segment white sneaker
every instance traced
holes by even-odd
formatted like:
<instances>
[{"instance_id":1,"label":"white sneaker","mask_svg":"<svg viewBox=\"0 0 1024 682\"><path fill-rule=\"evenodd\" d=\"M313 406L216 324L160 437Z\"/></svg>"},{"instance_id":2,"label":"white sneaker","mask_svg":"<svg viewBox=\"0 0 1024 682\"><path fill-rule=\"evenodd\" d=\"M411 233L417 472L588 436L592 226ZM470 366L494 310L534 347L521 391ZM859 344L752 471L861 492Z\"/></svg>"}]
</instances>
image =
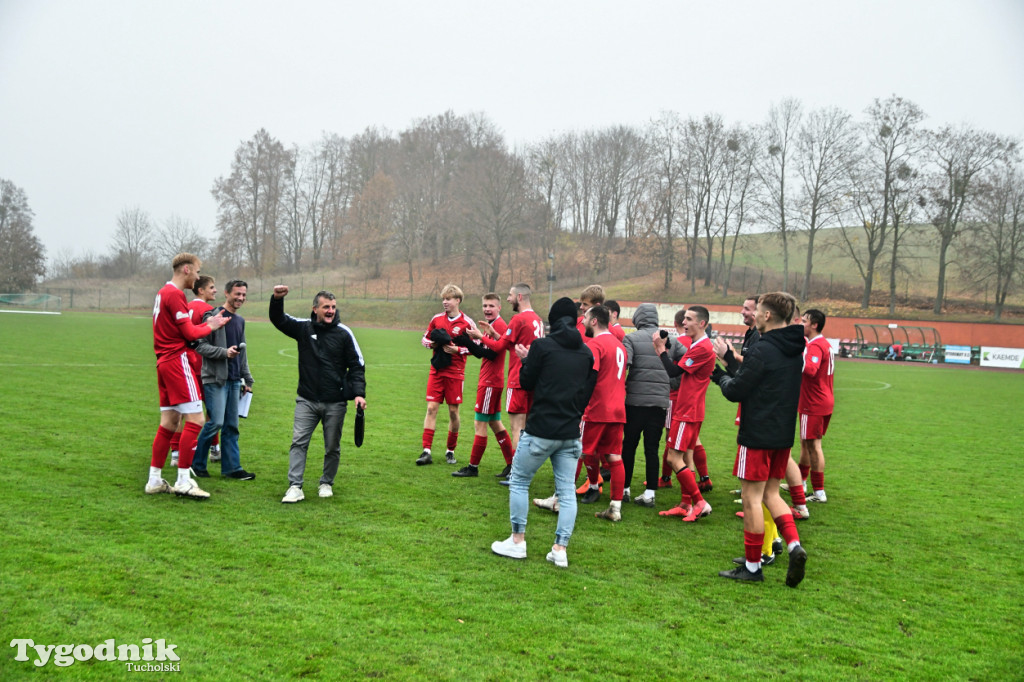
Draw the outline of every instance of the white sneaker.
<instances>
[{"instance_id":1,"label":"white sneaker","mask_svg":"<svg viewBox=\"0 0 1024 682\"><path fill-rule=\"evenodd\" d=\"M179 451L175 450L171 450L171 467L177 468L179 459Z\"/></svg>"},{"instance_id":2,"label":"white sneaker","mask_svg":"<svg viewBox=\"0 0 1024 682\"><path fill-rule=\"evenodd\" d=\"M300 486L292 485L287 490L282 500L282 503L295 503L304 500L304 494Z\"/></svg>"},{"instance_id":3,"label":"white sneaker","mask_svg":"<svg viewBox=\"0 0 1024 682\"><path fill-rule=\"evenodd\" d=\"M819 491L814 491L806 496L807 502L816 502L823 503L827 502L827 498L826 494L824 490L817 490Z\"/></svg>"},{"instance_id":4,"label":"white sneaker","mask_svg":"<svg viewBox=\"0 0 1024 682\"><path fill-rule=\"evenodd\" d=\"M617 522L621 520L621 510L613 506L609 506L609 508L595 513L595 517L607 520L613 522Z\"/></svg>"},{"instance_id":5,"label":"white sneaker","mask_svg":"<svg viewBox=\"0 0 1024 682\"><path fill-rule=\"evenodd\" d=\"M219 445L211 445L209 452L209 461L214 462L219 462L221 459L221 451Z\"/></svg>"},{"instance_id":6,"label":"white sneaker","mask_svg":"<svg viewBox=\"0 0 1024 682\"><path fill-rule=\"evenodd\" d=\"M190 478L176 482L173 488L174 494L181 497L198 500L204 500L210 497L209 493L201 489L195 481Z\"/></svg>"},{"instance_id":7,"label":"white sneaker","mask_svg":"<svg viewBox=\"0 0 1024 682\"><path fill-rule=\"evenodd\" d=\"M557 495L553 495L548 498L533 498L533 504L537 507L555 512L557 513L560 509Z\"/></svg>"},{"instance_id":8,"label":"white sneaker","mask_svg":"<svg viewBox=\"0 0 1024 682\"><path fill-rule=\"evenodd\" d=\"M161 478L158 484L146 483L145 492L147 494L173 493L173 489L166 480Z\"/></svg>"},{"instance_id":9,"label":"white sneaker","mask_svg":"<svg viewBox=\"0 0 1024 682\"><path fill-rule=\"evenodd\" d=\"M553 549L546 556L547 561L551 562L558 567L567 568L568 566L567 554L566 550L557 551Z\"/></svg>"},{"instance_id":10,"label":"white sneaker","mask_svg":"<svg viewBox=\"0 0 1024 682\"><path fill-rule=\"evenodd\" d=\"M493 542L491 548L493 553L510 558L517 559L523 559L527 558L527 550L526 541L519 543L515 543L511 534L506 540Z\"/></svg>"},{"instance_id":11,"label":"white sneaker","mask_svg":"<svg viewBox=\"0 0 1024 682\"><path fill-rule=\"evenodd\" d=\"M328 484L320 484L318 490L318 494L320 498L329 498L333 496L332 486Z\"/></svg>"}]
</instances>

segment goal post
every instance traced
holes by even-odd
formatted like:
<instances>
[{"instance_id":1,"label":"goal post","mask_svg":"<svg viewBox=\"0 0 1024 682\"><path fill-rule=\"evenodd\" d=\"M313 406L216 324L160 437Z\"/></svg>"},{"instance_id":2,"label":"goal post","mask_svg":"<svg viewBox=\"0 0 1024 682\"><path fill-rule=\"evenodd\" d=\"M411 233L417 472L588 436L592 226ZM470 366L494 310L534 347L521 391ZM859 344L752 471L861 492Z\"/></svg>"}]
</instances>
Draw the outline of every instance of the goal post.
<instances>
[{"instance_id":1,"label":"goal post","mask_svg":"<svg viewBox=\"0 0 1024 682\"><path fill-rule=\"evenodd\" d=\"M0 293L0 313L20 313L61 315L62 300L60 296L48 294L26 293Z\"/></svg>"}]
</instances>

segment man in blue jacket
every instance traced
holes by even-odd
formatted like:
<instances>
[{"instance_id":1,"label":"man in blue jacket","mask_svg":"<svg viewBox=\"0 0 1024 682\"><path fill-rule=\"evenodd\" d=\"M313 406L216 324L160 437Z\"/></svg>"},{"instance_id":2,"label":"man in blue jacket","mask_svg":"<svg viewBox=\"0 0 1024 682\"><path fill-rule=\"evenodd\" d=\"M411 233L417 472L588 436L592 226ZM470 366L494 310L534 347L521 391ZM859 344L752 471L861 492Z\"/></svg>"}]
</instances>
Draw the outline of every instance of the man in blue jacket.
<instances>
[{"instance_id":1,"label":"man in blue jacket","mask_svg":"<svg viewBox=\"0 0 1024 682\"><path fill-rule=\"evenodd\" d=\"M289 455L288 487L282 503L295 503L304 500L302 486L309 440L318 423L322 422L325 447L324 468L319 483L319 498L333 497L333 483L340 460L340 439L348 400L354 400L358 408L365 408L365 362L352 330L336 321L337 309L335 295L323 290L314 297L311 315L308 319L299 319L283 313L283 300L290 289L284 285L276 285L269 306L270 321L281 331L297 341L299 369L299 376L292 439Z\"/></svg>"},{"instance_id":2,"label":"man in blue jacket","mask_svg":"<svg viewBox=\"0 0 1024 682\"><path fill-rule=\"evenodd\" d=\"M574 481L577 461L581 455L580 422L595 385L597 373L593 368L593 357L576 328L576 305L565 296L554 303L549 313L550 334L533 341L528 350L521 343L514 349L523 362L520 372L520 384L524 390L533 391L533 403L513 458L509 486L510 518L513 533L508 539L492 543L492 552L514 559L526 559L525 534L529 504L529 486L536 472L546 460L551 459L557 496L561 500L554 544L546 559L560 567L568 567L567 546L574 527L577 507Z\"/></svg>"}]
</instances>

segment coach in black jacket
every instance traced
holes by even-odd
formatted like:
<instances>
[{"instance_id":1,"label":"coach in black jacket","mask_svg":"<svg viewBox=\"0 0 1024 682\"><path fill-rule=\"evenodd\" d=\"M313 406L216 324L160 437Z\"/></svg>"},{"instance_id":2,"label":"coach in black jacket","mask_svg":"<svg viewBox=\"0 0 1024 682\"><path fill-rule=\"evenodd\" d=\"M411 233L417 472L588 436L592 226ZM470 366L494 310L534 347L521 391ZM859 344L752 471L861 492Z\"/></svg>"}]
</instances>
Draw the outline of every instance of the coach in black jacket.
<instances>
[{"instance_id":1,"label":"coach in black jacket","mask_svg":"<svg viewBox=\"0 0 1024 682\"><path fill-rule=\"evenodd\" d=\"M340 438L348 400L354 400L358 408L365 408L365 364L358 343L350 329L336 321L337 310L335 296L329 292L321 291L314 298L310 319L299 319L283 313L283 300L290 289L284 285L276 285L269 306L269 317L276 328L297 341L299 369L299 377L288 474L289 487L281 502L294 503L303 500L302 485L309 440L318 423L322 422L325 446L324 468L319 483L319 496L324 498L333 496L333 485L340 459Z\"/></svg>"},{"instance_id":2,"label":"coach in black jacket","mask_svg":"<svg viewBox=\"0 0 1024 682\"><path fill-rule=\"evenodd\" d=\"M528 495L530 482L544 461L551 459L559 505L555 541L546 559L560 567L568 567L566 548L574 528L576 513L575 477L577 461L582 453L580 437L580 421L594 388L598 373L593 369L593 356L576 328L576 306L571 299L563 297L554 303L549 313L550 335L533 341L528 350L520 344L514 349L523 362L520 372L520 382L523 389L533 392L533 401L513 459L509 485L510 516L512 534L507 540L492 542L492 552L515 559L526 559L525 533L529 504Z\"/></svg>"},{"instance_id":3,"label":"coach in black jacket","mask_svg":"<svg viewBox=\"0 0 1024 682\"><path fill-rule=\"evenodd\" d=\"M795 306L795 299L787 293L776 292L763 295L756 306L755 323L762 337L749 350L740 367L734 360L729 369L731 377L717 367L712 376L726 398L741 405L738 438L739 446L733 473L741 479L744 520L745 560L732 570L720 572L720 576L739 580L762 581L761 551L764 534L763 504L771 514L788 547L790 558L786 584L794 588L803 578L807 554L801 546L791 511L779 494L780 480L784 477L794 439L803 365L804 338L801 327L788 325Z\"/></svg>"}]
</instances>

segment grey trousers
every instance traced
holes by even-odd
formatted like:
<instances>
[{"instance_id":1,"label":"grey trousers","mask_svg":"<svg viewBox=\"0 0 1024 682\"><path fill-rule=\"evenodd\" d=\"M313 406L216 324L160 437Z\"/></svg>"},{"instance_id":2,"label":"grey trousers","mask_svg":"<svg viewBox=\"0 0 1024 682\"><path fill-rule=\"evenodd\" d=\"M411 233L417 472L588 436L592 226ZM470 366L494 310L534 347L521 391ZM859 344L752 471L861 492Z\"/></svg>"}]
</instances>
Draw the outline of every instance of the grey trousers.
<instances>
[{"instance_id":1,"label":"grey trousers","mask_svg":"<svg viewBox=\"0 0 1024 682\"><path fill-rule=\"evenodd\" d=\"M322 423L325 451L323 473L318 483L332 485L337 472L340 460L340 439L347 406L347 402L329 403L311 402L299 396L296 400L293 429L293 436L289 454L289 469L288 473L289 485L302 486L308 448L311 437L318 423Z\"/></svg>"}]
</instances>

